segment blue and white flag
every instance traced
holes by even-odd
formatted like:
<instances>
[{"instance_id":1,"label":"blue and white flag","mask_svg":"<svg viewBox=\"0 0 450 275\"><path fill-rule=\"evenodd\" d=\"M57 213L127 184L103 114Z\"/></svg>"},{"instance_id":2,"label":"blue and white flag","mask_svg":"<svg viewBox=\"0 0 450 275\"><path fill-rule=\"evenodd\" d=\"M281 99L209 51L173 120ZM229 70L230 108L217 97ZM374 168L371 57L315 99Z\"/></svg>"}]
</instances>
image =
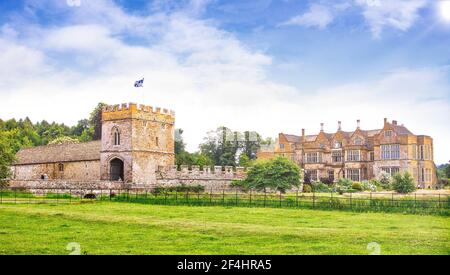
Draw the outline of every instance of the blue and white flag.
<instances>
[{"instance_id":1,"label":"blue and white flag","mask_svg":"<svg viewBox=\"0 0 450 275\"><path fill-rule=\"evenodd\" d=\"M135 82L134 86L137 87L143 87L144 77L143 79L136 81Z\"/></svg>"}]
</instances>

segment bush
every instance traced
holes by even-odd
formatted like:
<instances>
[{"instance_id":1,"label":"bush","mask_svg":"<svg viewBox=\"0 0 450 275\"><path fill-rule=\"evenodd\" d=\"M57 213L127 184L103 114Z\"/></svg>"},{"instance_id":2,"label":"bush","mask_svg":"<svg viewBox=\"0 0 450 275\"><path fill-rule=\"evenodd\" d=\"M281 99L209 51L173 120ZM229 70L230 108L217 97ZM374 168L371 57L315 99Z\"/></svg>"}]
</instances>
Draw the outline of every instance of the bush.
<instances>
[{"instance_id":1,"label":"bush","mask_svg":"<svg viewBox=\"0 0 450 275\"><path fill-rule=\"evenodd\" d=\"M282 192L299 186L300 182L300 169L296 164L287 159L280 156L274 159L263 161L258 161L253 165L252 169L247 172L247 176L243 183L248 188L260 191L268 189L276 190Z\"/></svg>"},{"instance_id":2,"label":"bush","mask_svg":"<svg viewBox=\"0 0 450 275\"><path fill-rule=\"evenodd\" d=\"M364 190L363 185L359 182L353 182L351 188L359 191L363 191Z\"/></svg>"},{"instance_id":3,"label":"bush","mask_svg":"<svg viewBox=\"0 0 450 275\"><path fill-rule=\"evenodd\" d=\"M312 192L312 188L310 184L304 184L303 187L303 192L306 193L310 193Z\"/></svg>"},{"instance_id":4,"label":"bush","mask_svg":"<svg viewBox=\"0 0 450 275\"><path fill-rule=\"evenodd\" d=\"M321 179L320 177L320 182L321 182L327 185L331 185L333 184L333 180L331 178L327 177L322 177Z\"/></svg>"},{"instance_id":5,"label":"bush","mask_svg":"<svg viewBox=\"0 0 450 275\"><path fill-rule=\"evenodd\" d=\"M372 180L370 181L364 181L362 182L363 190L367 191L376 192L377 190L377 186L379 186L379 184L376 180Z\"/></svg>"},{"instance_id":6,"label":"bush","mask_svg":"<svg viewBox=\"0 0 450 275\"><path fill-rule=\"evenodd\" d=\"M403 175L400 173L394 175L393 177L393 181L392 186L395 191L399 193L410 193L416 190L416 187L414 181L412 177L408 172L404 172Z\"/></svg>"},{"instance_id":7,"label":"bush","mask_svg":"<svg viewBox=\"0 0 450 275\"><path fill-rule=\"evenodd\" d=\"M378 179L379 182L382 189L383 188L385 190L392 190L391 180L391 176L387 173L383 171L379 174Z\"/></svg>"},{"instance_id":8,"label":"bush","mask_svg":"<svg viewBox=\"0 0 450 275\"><path fill-rule=\"evenodd\" d=\"M331 188L327 185L321 182L313 182L312 185L312 190L315 192L331 192Z\"/></svg>"},{"instance_id":9,"label":"bush","mask_svg":"<svg viewBox=\"0 0 450 275\"><path fill-rule=\"evenodd\" d=\"M351 190L353 182L349 179L344 178L340 178L336 185L337 192L340 194L344 194L342 193L349 192Z\"/></svg>"}]
</instances>

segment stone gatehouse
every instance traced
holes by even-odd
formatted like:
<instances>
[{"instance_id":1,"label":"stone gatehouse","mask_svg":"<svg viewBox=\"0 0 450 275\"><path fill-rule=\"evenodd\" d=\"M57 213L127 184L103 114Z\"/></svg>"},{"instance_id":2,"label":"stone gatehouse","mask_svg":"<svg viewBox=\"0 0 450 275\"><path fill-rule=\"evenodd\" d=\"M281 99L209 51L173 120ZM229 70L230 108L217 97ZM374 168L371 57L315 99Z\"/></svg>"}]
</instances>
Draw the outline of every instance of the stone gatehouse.
<instances>
[{"instance_id":1,"label":"stone gatehouse","mask_svg":"<svg viewBox=\"0 0 450 275\"><path fill-rule=\"evenodd\" d=\"M131 103L126 104L107 106L102 111L102 131L101 140L81 143L76 143L40 146L20 150L16 156L16 161L12 166L11 186L53 188L58 186L72 188L91 186L97 188L112 186L117 187L121 184L128 186L140 186L169 185L182 183L193 184L201 184L218 187L226 185L234 178L240 176L241 169L231 172L223 171L216 168L212 172L208 169L199 170L196 166L189 170L184 166L181 171L174 170L174 133L175 113L166 109L157 108Z\"/></svg>"}]
</instances>

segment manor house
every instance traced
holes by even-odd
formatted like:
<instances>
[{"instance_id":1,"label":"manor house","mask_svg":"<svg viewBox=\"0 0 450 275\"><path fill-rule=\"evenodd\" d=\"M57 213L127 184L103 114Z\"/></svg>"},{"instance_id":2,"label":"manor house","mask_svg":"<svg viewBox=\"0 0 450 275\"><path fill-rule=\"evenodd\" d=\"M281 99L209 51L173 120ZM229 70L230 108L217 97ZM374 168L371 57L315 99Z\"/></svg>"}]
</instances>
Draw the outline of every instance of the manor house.
<instances>
[{"instance_id":1,"label":"manor house","mask_svg":"<svg viewBox=\"0 0 450 275\"><path fill-rule=\"evenodd\" d=\"M415 135L403 125L399 125L394 119L391 123L385 118L383 128L372 130L362 130L358 119L355 131L347 132L342 130L340 120L338 124L337 131L333 133L325 133L322 122L320 133L313 135L305 135L305 128L300 136L280 133L274 147L261 149L258 153L259 159L271 158L277 155L284 156L299 164L304 170L306 176L313 182L325 178L336 181L340 178L348 178L354 181L368 180L376 177L383 171L391 175L399 172L408 171L422 188L429 188L437 181L436 172L436 167L433 161L433 141L431 137L424 135Z\"/></svg>"}]
</instances>

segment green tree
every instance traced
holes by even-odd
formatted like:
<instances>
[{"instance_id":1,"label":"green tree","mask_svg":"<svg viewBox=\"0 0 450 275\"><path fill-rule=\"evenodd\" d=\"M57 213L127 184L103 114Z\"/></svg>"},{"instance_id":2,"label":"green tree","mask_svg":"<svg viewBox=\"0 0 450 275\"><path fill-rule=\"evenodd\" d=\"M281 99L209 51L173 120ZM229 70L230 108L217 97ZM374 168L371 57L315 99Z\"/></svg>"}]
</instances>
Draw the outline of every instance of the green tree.
<instances>
[{"instance_id":1,"label":"green tree","mask_svg":"<svg viewBox=\"0 0 450 275\"><path fill-rule=\"evenodd\" d=\"M175 155L179 154L185 151L185 144L182 136L183 132L183 130L181 129L176 129L175 132L175 138L174 147Z\"/></svg>"},{"instance_id":2,"label":"green tree","mask_svg":"<svg viewBox=\"0 0 450 275\"><path fill-rule=\"evenodd\" d=\"M91 113L89 119L89 123L92 133L92 139L95 140L100 140L102 135L102 116L101 118L103 106L104 107L108 105L104 103L98 103L98 104L95 108Z\"/></svg>"},{"instance_id":3,"label":"green tree","mask_svg":"<svg viewBox=\"0 0 450 275\"><path fill-rule=\"evenodd\" d=\"M251 165L251 161L249 157L245 154L241 154L239 158L239 166L244 167L249 167Z\"/></svg>"},{"instance_id":4,"label":"green tree","mask_svg":"<svg viewBox=\"0 0 450 275\"><path fill-rule=\"evenodd\" d=\"M55 139L50 142L49 141L49 145L60 144L66 144L75 143L79 143L79 141L78 139L67 136L62 136Z\"/></svg>"},{"instance_id":5,"label":"green tree","mask_svg":"<svg viewBox=\"0 0 450 275\"><path fill-rule=\"evenodd\" d=\"M14 153L11 149L11 147L8 140L7 140L6 136L0 133L0 180L8 178L10 175L10 166L11 164L14 160Z\"/></svg>"},{"instance_id":6,"label":"green tree","mask_svg":"<svg viewBox=\"0 0 450 275\"><path fill-rule=\"evenodd\" d=\"M398 173L393 176L392 187L396 192L401 193L410 193L415 191L416 189L415 183L413 178L409 172L404 172L403 174L399 173Z\"/></svg>"},{"instance_id":7,"label":"green tree","mask_svg":"<svg viewBox=\"0 0 450 275\"><path fill-rule=\"evenodd\" d=\"M449 178L450 178L450 164L447 164L444 170L445 172L446 177Z\"/></svg>"},{"instance_id":8,"label":"green tree","mask_svg":"<svg viewBox=\"0 0 450 275\"><path fill-rule=\"evenodd\" d=\"M253 189L266 191L268 188L283 192L294 187L298 187L300 183L300 169L296 164L280 156L274 159L262 161L257 161L247 173L247 177L242 182L242 186Z\"/></svg>"}]
</instances>

